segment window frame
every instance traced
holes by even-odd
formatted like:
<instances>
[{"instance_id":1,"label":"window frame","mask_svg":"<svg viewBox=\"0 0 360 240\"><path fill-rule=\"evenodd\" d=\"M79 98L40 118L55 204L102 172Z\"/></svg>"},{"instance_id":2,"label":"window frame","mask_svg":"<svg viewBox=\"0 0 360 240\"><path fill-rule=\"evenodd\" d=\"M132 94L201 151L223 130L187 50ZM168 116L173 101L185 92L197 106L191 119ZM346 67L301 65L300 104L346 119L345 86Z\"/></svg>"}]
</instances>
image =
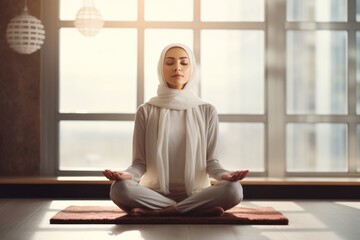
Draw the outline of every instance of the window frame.
<instances>
[{"instance_id":1,"label":"window frame","mask_svg":"<svg viewBox=\"0 0 360 240\"><path fill-rule=\"evenodd\" d=\"M343 177L360 176L360 172L357 172L357 146L356 131L357 125L360 121L360 116L356 114L356 57L348 55L348 115L286 115L286 30L344 30L348 32L348 53L356 52L356 31L360 31L359 24L356 20L356 0L348 0L348 21L339 23L301 22L286 22L286 0L265 0L265 11L264 22L201 22L200 1L193 0L194 17L193 22L184 22L144 21L144 0L137 0L138 4L137 21L105 21L104 27L136 28L138 32L137 53L137 107L144 102L144 35L146 29L153 28L193 29L194 39L194 55L200 63L201 29L213 29L260 30L264 31L265 52L264 61L264 114L219 114L220 122L255 123L264 123L264 172L251 173L250 176L273 177L277 178L290 177L315 177L324 176L331 177L336 176ZM59 124L61 120L116 121L134 121L135 114L131 113L101 114L93 113L89 114L59 113L59 28L64 27L73 28L73 21L59 21L59 0L42 1L42 14L46 31L46 39L41 52L42 56L41 103L41 174L53 176L99 176L101 171L59 171ZM348 125L348 172L286 172L286 123L344 123Z\"/></svg>"},{"instance_id":2,"label":"window frame","mask_svg":"<svg viewBox=\"0 0 360 240\"><path fill-rule=\"evenodd\" d=\"M285 123L341 123L347 125L347 137L348 141L347 152L347 158L348 168L347 172L286 172L285 176L308 177L317 177L321 176L325 177L334 177L332 176L347 177L360 176L360 172L357 172L357 166L356 131L357 124L360 122L360 117L356 113L356 62L356 56L351 56L351 52L356 52L356 31L360 30L359 24L356 20L356 0L347 0L347 22L291 22L285 21L285 31L290 30L308 31L323 30L332 30L347 31L347 98L347 114L318 115L312 114L291 114L285 116ZM284 93L286 98L286 88ZM287 68L285 64L283 68ZM286 106L284 110L286 114Z\"/></svg>"}]
</instances>

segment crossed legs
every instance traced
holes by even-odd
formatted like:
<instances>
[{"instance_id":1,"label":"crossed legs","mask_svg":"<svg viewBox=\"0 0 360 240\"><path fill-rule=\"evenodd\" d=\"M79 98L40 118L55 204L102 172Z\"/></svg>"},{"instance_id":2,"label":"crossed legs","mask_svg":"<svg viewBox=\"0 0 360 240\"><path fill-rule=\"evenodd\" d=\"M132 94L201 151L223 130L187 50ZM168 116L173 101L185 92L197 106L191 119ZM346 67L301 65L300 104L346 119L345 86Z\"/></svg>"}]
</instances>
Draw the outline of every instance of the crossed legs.
<instances>
[{"instance_id":1,"label":"crossed legs","mask_svg":"<svg viewBox=\"0 0 360 240\"><path fill-rule=\"evenodd\" d=\"M237 205L242 200L243 196L242 186L237 182L221 181L214 185L192 195L182 201L178 202L166 197L155 191L140 185L136 182L131 180L123 180L112 183L110 197L114 203L126 212L134 216L143 215L149 215L166 216L172 215L213 216L220 216L227 210Z\"/></svg>"}]
</instances>

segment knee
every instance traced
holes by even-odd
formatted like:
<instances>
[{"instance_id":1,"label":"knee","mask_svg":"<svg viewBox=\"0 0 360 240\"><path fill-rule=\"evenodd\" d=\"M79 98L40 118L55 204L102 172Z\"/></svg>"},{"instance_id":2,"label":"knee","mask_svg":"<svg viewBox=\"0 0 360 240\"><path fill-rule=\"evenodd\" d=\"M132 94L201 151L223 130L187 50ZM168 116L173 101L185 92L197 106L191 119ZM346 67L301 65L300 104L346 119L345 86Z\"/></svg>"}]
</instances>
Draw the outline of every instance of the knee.
<instances>
[{"instance_id":1,"label":"knee","mask_svg":"<svg viewBox=\"0 0 360 240\"><path fill-rule=\"evenodd\" d=\"M233 203L233 204L237 204L241 202L243 198L243 190L242 185L238 182L236 182L224 181L224 187L226 194L225 196L229 197L229 199L232 199Z\"/></svg>"},{"instance_id":2,"label":"knee","mask_svg":"<svg viewBox=\"0 0 360 240\"><path fill-rule=\"evenodd\" d=\"M120 208L126 212L129 212L132 208L133 197L131 193L131 187L137 184L137 183L131 180L123 180L121 181L117 181L112 184L110 188L110 199Z\"/></svg>"},{"instance_id":3,"label":"knee","mask_svg":"<svg viewBox=\"0 0 360 240\"><path fill-rule=\"evenodd\" d=\"M123 180L121 181L117 181L112 184L110 188L110 199L114 201L115 202L123 202L125 199L125 201L130 198L131 200L131 196L129 196L130 192L131 192L129 189L133 184L131 180Z\"/></svg>"}]
</instances>

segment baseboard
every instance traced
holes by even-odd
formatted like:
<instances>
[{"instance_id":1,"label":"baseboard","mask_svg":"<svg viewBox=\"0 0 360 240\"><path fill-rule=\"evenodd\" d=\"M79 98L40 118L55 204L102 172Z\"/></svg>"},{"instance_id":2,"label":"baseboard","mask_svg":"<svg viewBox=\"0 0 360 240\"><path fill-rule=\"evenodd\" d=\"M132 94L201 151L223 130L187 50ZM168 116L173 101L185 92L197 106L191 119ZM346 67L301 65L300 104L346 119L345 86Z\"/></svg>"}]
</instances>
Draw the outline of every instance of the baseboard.
<instances>
[{"instance_id":1,"label":"baseboard","mask_svg":"<svg viewBox=\"0 0 360 240\"><path fill-rule=\"evenodd\" d=\"M360 199L360 181L357 179L275 179L257 178L250 178L241 182L244 190L245 199L342 199ZM99 177L74 177L52 178L0 178L0 198L41 198L64 199L109 199L109 191L111 182Z\"/></svg>"}]
</instances>

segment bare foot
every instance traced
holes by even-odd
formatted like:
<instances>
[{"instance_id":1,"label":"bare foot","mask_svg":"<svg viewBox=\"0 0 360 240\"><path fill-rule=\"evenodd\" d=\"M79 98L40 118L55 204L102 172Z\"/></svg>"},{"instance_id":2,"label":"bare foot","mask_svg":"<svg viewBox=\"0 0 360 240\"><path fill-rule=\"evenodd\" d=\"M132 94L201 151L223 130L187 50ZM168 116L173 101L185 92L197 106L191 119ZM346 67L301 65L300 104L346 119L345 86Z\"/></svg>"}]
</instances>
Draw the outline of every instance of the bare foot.
<instances>
[{"instance_id":1,"label":"bare foot","mask_svg":"<svg viewBox=\"0 0 360 240\"><path fill-rule=\"evenodd\" d=\"M131 210L129 214L130 215L134 217L137 217L146 215L145 212L145 210L140 208L135 208Z\"/></svg>"},{"instance_id":2,"label":"bare foot","mask_svg":"<svg viewBox=\"0 0 360 240\"><path fill-rule=\"evenodd\" d=\"M169 208L150 210L152 209L148 209L136 208L132 209L129 214L132 216L170 216L174 216L179 215L179 212L176 211L175 207L167 207Z\"/></svg>"},{"instance_id":3,"label":"bare foot","mask_svg":"<svg viewBox=\"0 0 360 240\"><path fill-rule=\"evenodd\" d=\"M196 216L213 217L219 217L224 215L224 209L220 207L216 207L212 208L203 210L197 212L189 213L186 215L192 216Z\"/></svg>"},{"instance_id":4,"label":"bare foot","mask_svg":"<svg viewBox=\"0 0 360 240\"><path fill-rule=\"evenodd\" d=\"M129 215L136 217L143 216L177 216L181 215L186 216L203 216L205 217L212 216L216 217L221 216L225 213L224 209L220 207L216 207L199 211L190 213L186 213L182 214L176 211L175 207L170 207L168 208L152 210L151 210L139 208L135 208L130 211Z\"/></svg>"}]
</instances>

